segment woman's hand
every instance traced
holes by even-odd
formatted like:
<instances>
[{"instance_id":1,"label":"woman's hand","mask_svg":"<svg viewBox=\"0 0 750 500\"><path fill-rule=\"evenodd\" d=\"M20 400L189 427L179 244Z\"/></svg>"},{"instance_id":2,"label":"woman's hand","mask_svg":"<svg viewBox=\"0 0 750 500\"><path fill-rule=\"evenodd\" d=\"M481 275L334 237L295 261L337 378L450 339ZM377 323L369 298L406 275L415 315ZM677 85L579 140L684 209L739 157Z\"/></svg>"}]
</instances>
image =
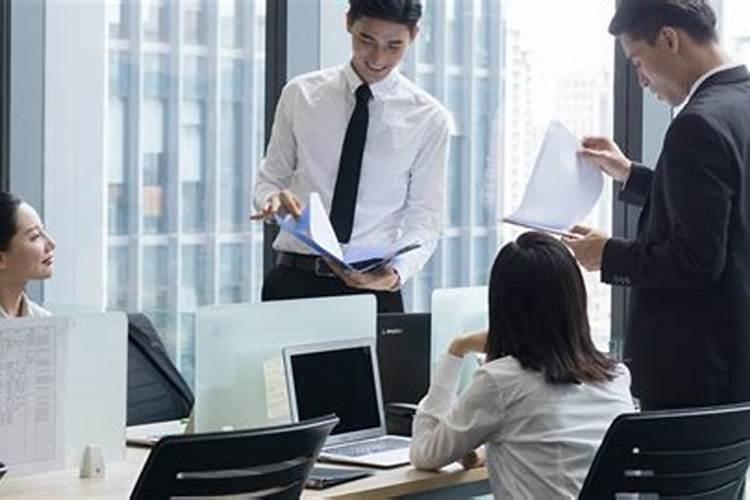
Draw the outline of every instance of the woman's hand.
<instances>
[{"instance_id":1,"label":"woman's hand","mask_svg":"<svg viewBox=\"0 0 750 500\"><path fill-rule=\"evenodd\" d=\"M459 462L464 469L468 470L481 467L485 465L486 459L486 452L484 446L480 446L480 447L470 452L459 460Z\"/></svg>"},{"instance_id":2,"label":"woman's hand","mask_svg":"<svg viewBox=\"0 0 750 500\"><path fill-rule=\"evenodd\" d=\"M464 334L457 337L452 341L448 351L451 355L458 357L462 357L471 352L482 353L486 353L487 330L481 330Z\"/></svg>"}]
</instances>

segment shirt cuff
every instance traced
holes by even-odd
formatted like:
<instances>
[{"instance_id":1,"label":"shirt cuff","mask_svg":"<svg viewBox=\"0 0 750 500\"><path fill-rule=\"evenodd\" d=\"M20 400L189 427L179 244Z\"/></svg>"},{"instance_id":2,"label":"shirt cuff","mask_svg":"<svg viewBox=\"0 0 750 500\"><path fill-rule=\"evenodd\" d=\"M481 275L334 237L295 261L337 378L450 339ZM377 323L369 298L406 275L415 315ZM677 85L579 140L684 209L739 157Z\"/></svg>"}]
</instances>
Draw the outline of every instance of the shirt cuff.
<instances>
[{"instance_id":1,"label":"shirt cuff","mask_svg":"<svg viewBox=\"0 0 750 500\"><path fill-rule=\"evenodd\" d=\"M432 386L447 390L451 393L455 393L463 359L448 353L443 353L437 361L431 384Z\"/></svg>"},{"instance_id":2,"label":"shirt cuff","mask_svg":"<svg viewBox=\"0 0 750 500\"><path fill-rule=\"evenodd\" d=\"M280 191L274 188L267 188L265 189L257 189L253 202L254 207L257 212L261 212L266 204L267 200L273 195Z\"/></svg>"}]
</instances>

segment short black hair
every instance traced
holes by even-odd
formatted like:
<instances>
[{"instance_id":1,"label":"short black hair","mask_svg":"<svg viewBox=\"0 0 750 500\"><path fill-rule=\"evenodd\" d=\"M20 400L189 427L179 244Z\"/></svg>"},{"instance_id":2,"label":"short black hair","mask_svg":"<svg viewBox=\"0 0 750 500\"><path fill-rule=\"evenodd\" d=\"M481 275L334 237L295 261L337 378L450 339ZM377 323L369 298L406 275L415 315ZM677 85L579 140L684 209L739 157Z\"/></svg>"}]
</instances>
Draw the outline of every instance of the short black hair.
<instances>
[{"instance_id":1,"label":"short black hair","mask_svg":"<svg viewBox=\"0 0 750 500\"><path fill-rule=\"evenodd\" d=\"M13 238L18 230L17 223L17 212L22 200L11 193L0 191L0 251L7 251Z\"/></svg>"},{"instance_id":2,"label":"short black hair","mask_svg":"<svg viewBox=\"0 0 750 500\"><path fill-rule=\"evenodd\" d=\"M416 26L422 15L422 7L421 0L349 0L349 6L348 17L350 24L362 17L369 17L382 20L394 22L405 25L412 29Z\"/></svg>"},{"instance_id":3,"label":"short black hair","mask_svg":"<svg viewBox=\"0 0 750 500\"><path fill-rule=\"evenodd\" d=\"M716 15L707 0L621 0L616 12L609 25L609 33L615 36L625 35L635 40L644 40L653 46L662 28L668 26L683 30L694 40L701 43L718 40L716 25L717 20Z\"/></svg>"},{"instance_id":4,"label":"short black hair","mask_svg":"<svg viewBox=\"0 0 750 500\"><path fill-rule=\"evenodd\" d=\"M616 362L597 350L591 338L587 312L586 290L578 264L566 247L556 239L544 233L528 232L503 247L498 254L491 271L488 296L489 306L489 330L486 348L488 361L511 355L526 369L541 372L548 383L598 383L613 379Z\"/></svg>"}]
</instances>

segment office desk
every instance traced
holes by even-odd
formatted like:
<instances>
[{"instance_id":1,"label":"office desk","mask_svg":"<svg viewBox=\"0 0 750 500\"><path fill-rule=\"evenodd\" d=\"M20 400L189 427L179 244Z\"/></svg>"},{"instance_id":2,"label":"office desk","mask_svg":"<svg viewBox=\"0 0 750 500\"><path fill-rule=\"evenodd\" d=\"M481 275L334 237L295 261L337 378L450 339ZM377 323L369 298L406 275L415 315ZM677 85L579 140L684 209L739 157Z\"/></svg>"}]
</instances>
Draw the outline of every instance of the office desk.
<instances>
[{"instance_id":1,"label":"office desk","mask_svg":"<svg viewBox=\"0 0 750 500\"><path fill-rule=\"evenodd\" d=\"M4 500L73 500L83 499L116 500L127 499L148 454L149 449L133 448L127 449L127 462L108 464L105 478L93 479L79 479L75 470L60 471L17 478L5 478L0 481L0 497ZM395 469L380 471L373 476L324 490L317 491L305 490L302 499L315 499L330 498L342 500L370 500L391 498L406 495L423 493L444 488L486 482L487 476L485 468L465 472L459 466L454 464L436 473L417 471L407 466Z\"/></svg>"}]
</instances>

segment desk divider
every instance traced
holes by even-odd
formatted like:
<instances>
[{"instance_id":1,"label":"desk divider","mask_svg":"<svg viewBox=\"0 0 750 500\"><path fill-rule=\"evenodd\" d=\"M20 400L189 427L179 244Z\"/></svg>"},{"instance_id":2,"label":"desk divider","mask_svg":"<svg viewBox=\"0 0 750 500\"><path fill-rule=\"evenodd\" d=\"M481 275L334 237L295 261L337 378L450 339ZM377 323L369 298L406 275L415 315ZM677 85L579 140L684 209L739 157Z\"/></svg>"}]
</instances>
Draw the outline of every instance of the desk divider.
<instances>
[{"instance_id":1,"label":"desk divider","mask_svg":"<svg viewBox=\"0 0 750 500\"><path fill-rule=\"evenodd\" d=\"M0 458L8 464L10 476L66 468L79 468L86 445L100 446L105 462L122 461L125 457L126 384L127 362L127 322L124 314L115 312L65 317L26 318L0 321L0 407L5 410L5 418L0 424Z\"/></svg>"},{"instance_id":2,"label":"desk divider","mask_svg":"<svg viewBox=\"0 0 750 500\"><path fill-rule=\"evenodd\" d=\"M432 309L431 324L432 339L431 350L431 368L434 372L435 364L440 355L446 352L452 340L460 334L481 329L488 327L488 287L464 287L462 288L451 288L437 289L433 292L431 305ZM478 365L477 357L473 356L464 356L459 383L459 393L468 385L474 371Z\"/></svg>"},{"instance_id":3,"label":"desk divider","mask_svg":"<svg viewBox=\"0 0 750 500\"><path fill-rule=\"evenodd\" d=\"M288 398L282 358L282 348L293 345L368 337L374 339L376 332L376 303L374 295L354 295L338 297L277 301L248 304L218 305L199 309L196 314L195 387L196 402L194 413L196 432L252 428L288 423L290 419Z\"/></svg>"}]
</instances>

